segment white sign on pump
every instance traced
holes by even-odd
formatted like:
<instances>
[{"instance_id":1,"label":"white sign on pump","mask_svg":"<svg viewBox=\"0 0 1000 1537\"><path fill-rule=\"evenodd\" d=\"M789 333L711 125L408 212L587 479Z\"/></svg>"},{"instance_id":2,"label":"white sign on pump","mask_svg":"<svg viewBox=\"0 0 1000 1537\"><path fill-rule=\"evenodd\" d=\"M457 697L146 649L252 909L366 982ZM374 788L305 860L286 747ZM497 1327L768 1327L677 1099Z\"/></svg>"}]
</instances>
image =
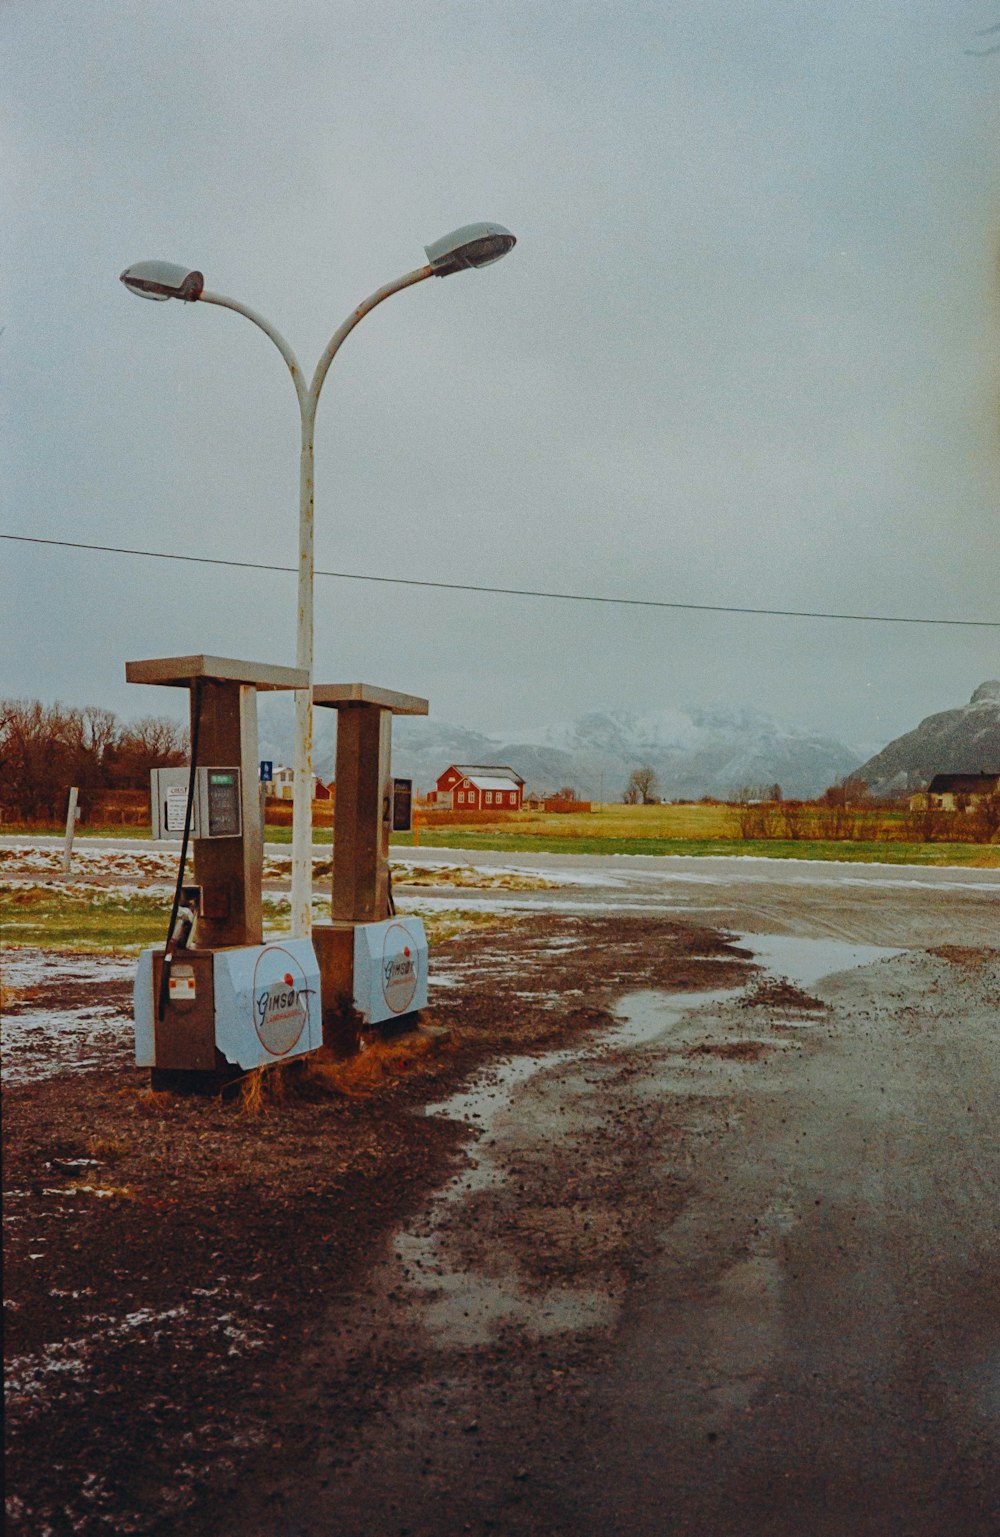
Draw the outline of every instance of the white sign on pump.
<instances>
[{"instance_id":1,"label":"white sign on pump","mask_svg":"<svg viewBox=\"0 0 1000 1537\"><path fill-rule=\"evenodd\" d=\"M322 1045L322 1026L319 966L311 940L287 939L272 944L218 951L213 958L216 1046L229 1061L247 1070L312 1051Z\"/></svg>"},{"instance_id":2,"label":"white sign on pump","mask_svg":"<svg viewBox=\"0 0 1000 1537\"><path fill-rule=\"evenodd\" d=\"M358 924L354 932L354 1006L367 1024L380 1023L427 1007L428 948L422 920L411 917L396 917L382 922Z\"/></svg>"},{"instance_id":3,"label":"white sign on pump","mask_svg":"<svg viewBox=\"0 0 1000 1537\"><path fill-rule=\"evenodd\" d=\"M177 832L182 833L185 823L188 792L186 785L167 786L164 797L165 817L165 830L169 833Z\"/></svg>"}]
</instances>

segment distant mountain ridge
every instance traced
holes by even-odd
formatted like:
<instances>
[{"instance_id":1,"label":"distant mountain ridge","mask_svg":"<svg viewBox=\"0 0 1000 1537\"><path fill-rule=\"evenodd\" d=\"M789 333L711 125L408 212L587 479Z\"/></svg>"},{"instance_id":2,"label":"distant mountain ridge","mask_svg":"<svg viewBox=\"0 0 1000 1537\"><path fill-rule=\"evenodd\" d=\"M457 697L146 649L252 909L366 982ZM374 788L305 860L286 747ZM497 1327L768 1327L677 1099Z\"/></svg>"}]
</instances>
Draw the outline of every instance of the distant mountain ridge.
<instances>
[{"instance_id":1,"label":"distant mountain ridge","mask_svg":"<svg viewBox=\"0 0 1000 1537\"><path fill-rule=\"evenodd\" d=\"M875 795L895 795L925 788L936 773L975 773L982 770L1000 772L1000 680L988 680L976 689L967 705L928 716L913 730L896 739L848 776L853 780L864 781Z\"/></svg>"},{"instance_id":2,"label":"distant mountain ridge","mask_svg":"<svg viewBox=\"0 0 1000 1537\"><path fill-rule=\"evenodd\" d=\"M508 764L523 777L529 790L551 793L570 784L583 799L619 801L633 769L647 764L656 771L662 798L729 797L744 788L779 784L786 797L813 797L855 770L861 754L838 740L776 721L754 710L709 706L641 712L593 711L571 721L489 735L427 718L401 717L393 725L393 762L396 773L413 779L420 790L432 789L438 776L453 762ZM291 725L279 721L261 700L261 754L288 763L291 755ZM325 779L333 775L331 712L319 712L315 768Z\"/></svg>"}]
</instances>

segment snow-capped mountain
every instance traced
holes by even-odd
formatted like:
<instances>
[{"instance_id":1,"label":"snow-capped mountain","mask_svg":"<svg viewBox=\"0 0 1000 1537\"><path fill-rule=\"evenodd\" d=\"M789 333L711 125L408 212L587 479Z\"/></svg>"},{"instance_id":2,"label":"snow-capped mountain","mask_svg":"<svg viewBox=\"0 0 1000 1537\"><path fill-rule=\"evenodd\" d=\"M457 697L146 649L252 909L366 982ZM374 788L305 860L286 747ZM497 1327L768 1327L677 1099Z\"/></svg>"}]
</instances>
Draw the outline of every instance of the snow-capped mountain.
<instances>
[{"instance_id":1,"label":"snow-capped mountain","mask_svg":"<svg viewBox=\"0 0 1000 1537\"><path fill-rule=\"evenodd\" d=\"M896 739L856 769L851 777L865 782L875 795L892 795L924 788L937 772L955 773L1000 772L1000 681L990 680L976 688L967 705L927 717L913 730Z\"/></svg>"},{"instance_id":2,"label":"snow-capped mountain","mask_svg":"<svg viewBox=\"0 0 1000 1537\"><path fill-rule=\"evenodd\" d=\"M453 762L506 764L517 770L531 790L551 792L569 784L582 798L609 801L620 799L633 768L649 765L656 773L662 798L727 797L746 787L779 785L786 796L803 798L817 794L855 769L861 754L835 739L774 720L753 710L696 707L632 713L623 711L592 712L572 720L526 729L486 734L427 718L402 717L393 724L393 765L398 774L413 778L420 790L432 788L438 776ZM291 760L291 718L282 720L261 700L261 754L286 763ZM317 722L316 771L326 778L333 776L332 712L319 711Z\"/></svg>"},{"instance_id":3,"label":"snow-capped mountain","mask_svg":"<svg viewBox=\"0 0 1000 1537\"><path fill-rule=\"evenodd\" d=\"M642 712L592 712L575 720L507 735L504 750L515 769L517 755L530 764L535 754L565 754L566 783L574 783L582 796L618 800L633 768L648 765L655 771L663 798L695 798L703 795L728 796L745 787L779 784L786 796L803 797L818 793L850 771L860 755L842 743L801 728L785 725L757 712L712 706Z\"/></svg>"}]
</instances>

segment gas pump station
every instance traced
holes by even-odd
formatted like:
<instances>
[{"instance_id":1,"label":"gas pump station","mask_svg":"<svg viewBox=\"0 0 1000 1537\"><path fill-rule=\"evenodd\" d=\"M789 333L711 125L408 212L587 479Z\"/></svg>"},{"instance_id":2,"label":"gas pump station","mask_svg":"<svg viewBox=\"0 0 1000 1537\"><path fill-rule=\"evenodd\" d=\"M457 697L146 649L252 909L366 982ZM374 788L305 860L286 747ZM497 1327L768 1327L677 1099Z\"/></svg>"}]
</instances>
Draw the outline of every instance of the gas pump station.
<instances>
[{"instance_id":1,"label":"gas pump station","mask_svg":"<svg viewBox=\"0 0 1000 1537\"><path fill-rule=\"evenodd\" d=\"M151 772L152 835L180 842L179 871L166 943L141 952L134 990L136 1064L151 1069L154 1088L214 1087L243 1072L307 1053L324 1044L341 1048L362 1027L403 1019L427 1004L428 948L421 920L395 916L388 862L390 832L410 828L411 783L391 777L391 723L393 714L427 714L427 700L363 684L321 685L313 689L313 703L338 711L335 826L330 923L314 927L312 940L284 938L264 944L262 921L263 819L258 780L257 692L308 686L304 670L198 655L128 662L125 677L135 683L188 688L190 697L191 767ZM188 842L193 845L194 884L183 885Z\"/></svg>"},{"instance_id":2,"label":"gas pump station","mask_svg":"<svg viewBox=\"0 0 1000 1537\"><path fill-rule=\"evenodd\" d=\"M151 1068L153 1087L191 1087L219 1083L244 1071L311 1051L322 1043L319 968L311 941L291 938L265 945L262 928L263 821L258 779L257 691L308 687L308 675L302 670L200 655L128 662L126 681L190 690L191 768L153 771L153 835L180 841L180 864L169 931L163 946L142 951L134 988L136 1065ZM194 885L183 886L188 841L194 844Z\"/></svg>"},{"instance_id":3,"label":"gas pump station","mask_svg":"<svg viewBox=\"0 0 1000 1537\"><path fill-rule=\"evenodd\" d=\"M427 1006L428 950L422 920L395 915L388 861L390 832L410 829L411 781L393 779L391 772L391 728L393 715L427 715L428 700L363 683L315 685L313 689L313 705L337 710L336 791L331 907L331 923L313 927L313 938L321 972L324 1030L329 1045L343 1035L344 1021L353 1019L368 1027L399 1019Z\"/></svg>"}]
</instances>

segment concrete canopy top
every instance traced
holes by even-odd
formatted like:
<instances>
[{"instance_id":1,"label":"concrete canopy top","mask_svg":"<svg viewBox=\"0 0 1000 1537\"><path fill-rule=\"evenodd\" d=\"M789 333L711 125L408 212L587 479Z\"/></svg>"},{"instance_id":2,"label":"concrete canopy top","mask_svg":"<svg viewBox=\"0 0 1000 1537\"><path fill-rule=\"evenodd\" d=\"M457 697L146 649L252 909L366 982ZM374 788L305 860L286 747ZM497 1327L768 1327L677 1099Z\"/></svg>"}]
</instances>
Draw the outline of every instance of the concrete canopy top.
<instances>
[{"instance_id":1,"label":"concrete canopy top","mask_svg":"<svg viewBox=\"0 0 1000 1537\"><path fill-rule=\"evenodd\" d=\"M347 684L318 684L313 687L313 705L335 708L356 704L366 704L375 705L399 715L428 715L428 701L423 698L393 691L365 683Z\"/></svg>"},{"instance_id":2,"label":"concrete canopy top","mask_svg":"<svg viewBox=\"0 0 1000 1537\"><path fill-rule=\"evenodd\" d=\"M196 679L235 683L254 686L259 690L295 690L309 687L307 670L201 654L184 656L148 659L126 662L126 682L187 687Z\"/></svg>"}]
</instances>

